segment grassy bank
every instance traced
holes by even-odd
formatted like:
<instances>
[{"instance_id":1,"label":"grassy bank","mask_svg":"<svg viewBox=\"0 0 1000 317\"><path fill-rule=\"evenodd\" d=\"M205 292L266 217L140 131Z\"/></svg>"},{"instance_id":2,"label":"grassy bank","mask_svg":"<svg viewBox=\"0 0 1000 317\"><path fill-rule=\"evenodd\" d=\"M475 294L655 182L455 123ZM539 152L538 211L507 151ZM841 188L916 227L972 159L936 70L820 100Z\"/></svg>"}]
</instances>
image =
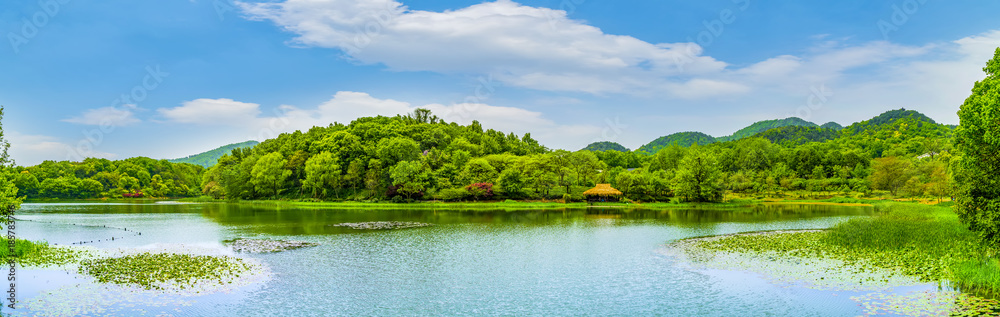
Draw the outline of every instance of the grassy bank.
<instances>
[{"instance_id":1,"label":"grassy bank","mask_svg":"<svg viewBox=\"0 0 1000 317\"><path fill-rule=\"evenodd\" d=\"M976 235L963 225L949 206L932 206L914 203L883 202L875 205L878 215L868 218L856 218L837 225L827 231L757 235L739 235L703 242L699 246L711 250L759 254L774 252L789 256L820 257L839 260L861 269L888 269L919 278L923 281L950 281L959 288L982 296L995 297L1000 294L1000 264L995 257L988 256L995 254L995 248L981 246Z\"/></svg>"}]
</instances>

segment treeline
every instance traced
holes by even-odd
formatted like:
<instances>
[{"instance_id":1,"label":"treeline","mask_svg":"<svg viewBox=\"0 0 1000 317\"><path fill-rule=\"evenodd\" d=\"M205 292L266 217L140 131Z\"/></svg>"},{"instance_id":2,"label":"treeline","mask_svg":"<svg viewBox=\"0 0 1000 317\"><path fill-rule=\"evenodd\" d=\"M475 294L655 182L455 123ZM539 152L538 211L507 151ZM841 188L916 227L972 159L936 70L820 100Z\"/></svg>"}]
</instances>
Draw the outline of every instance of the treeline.
<instances>
[{"instance_id":1,"label":"treeline","mask_svg":"<svg viewBox=\"0 0 1000 317\"><path fill-rule=\"evenodd\" d=\"M188 197L201 195L200 183L204 168L196 165L180 163L171 163L166 160L155 160L143 157L136 157L118 161L96 158L87 158L83 162L53 161L46 161L38 165L29 167L14 167L14 183L19 190L19 195L29 198L76 198L81 199L98 198L147 197Z\"/></svg>"},{"instance_id":2,"label":"treeline","mask_svg":"<svg viewBox=\"0 0 1000 317\"><path fill-rule=\"evenodd\" d=\"M466 126L441 121L423 108L411 114L392 117L361 118L346 125L338 124L282 135L252 148L234 150L206 172L201 186L204 193L218 199L265 199L382 200L405 201L417 200L546 199L583 200L582 192L598 183L609 183L623 192L628 199L640 201L719 201L725 192L779 196L798 191L821 192L829 195L845 193L869 194L878 189L896 195L941 197L947 194L951 129L900 109L861 123L865 129L845 129L837 138L823 142L772 142L762 136L687 148L675 144L650 155L641 152L548 150L526 134L522 137L484 129L476 122Z\"/></svg>"}]
</instances>

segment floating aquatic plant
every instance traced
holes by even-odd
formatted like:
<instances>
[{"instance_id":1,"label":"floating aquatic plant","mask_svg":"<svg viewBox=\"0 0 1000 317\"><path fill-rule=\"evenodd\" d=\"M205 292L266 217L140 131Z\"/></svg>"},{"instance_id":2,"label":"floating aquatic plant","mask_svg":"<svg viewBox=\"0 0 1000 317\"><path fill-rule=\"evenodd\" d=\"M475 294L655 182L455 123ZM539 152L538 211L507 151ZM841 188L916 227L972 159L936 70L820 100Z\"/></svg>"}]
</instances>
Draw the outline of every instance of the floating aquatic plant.
<instances>
[{"instance_id":1,"label":"floating aquatic plant","mask_svg":"<svg viewBox=\"0 0 1000 317\"><path fill-rule=\"evenodd\" d=\"M148 290L161 290L171 288L188 288L193 287L200 283L206 283L226 284L251 270L252 266L243 260L235 257L180 254L166 253L140 253L121 257L82 261L79 269L80 273L92 276L102 283L111 283L131 285L137 285Z\"/></svg>"},{"instance_id":2,"label":"floating aquatic plant","mask_svg":"<svg viewBox=\"0 0 1000 317\"><path fill-rule=\"evenodd\" d=\"M300 241L272 240L268 239L252 239L238 238L238 239L223 241L229 244L230 248L237 252L256 253L264 253L277 252L307 247L317 246L319 244L310 242Z\"/></svg>"},{"instance_id":3,"label":"floating aquatic plant","mask_svg":"<svg viewBox=\"0 0 1000 317\"><path fill-rule=\"evenodd\" d=\"M415 222L380 221L375 222L344 223L329 225L327 226L344 227L361 230L375 230L398 229L402 229L423 227L432 226L432 224Z\"/></svg>"}]
</instances>

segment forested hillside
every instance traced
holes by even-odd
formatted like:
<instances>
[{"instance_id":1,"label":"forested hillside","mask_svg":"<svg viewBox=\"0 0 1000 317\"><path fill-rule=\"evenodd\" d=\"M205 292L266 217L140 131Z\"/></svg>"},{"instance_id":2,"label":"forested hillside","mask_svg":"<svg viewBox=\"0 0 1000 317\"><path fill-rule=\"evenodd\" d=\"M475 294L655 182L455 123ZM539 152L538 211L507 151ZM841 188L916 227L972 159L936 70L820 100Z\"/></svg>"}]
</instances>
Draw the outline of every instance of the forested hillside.
<instances>
[{"instance_id":1,"label":"forested hillside","mask_svg":"<svg viewBox=\"0 0 1000 317\"><path fill-rule=\"evenodd\" d=\"M244 142L226 145L212 150L197 154L182 158L168 160L169 162L176 163L187 163L201 166L207 168L216 164L218 159L224 155L230 153L233 149L240 148L245 148L252 147L260 143L252 140Z\"/></svg>"},{"instance_id":2,"label":"forested hillside","mask_svg":"<svg viewBox=\"0 0 1000 317\"><path fill-rule=\"evenodd\" d=\"M754 137L759 137L767 139L773 143L782 145L788 147L800 145L811 142L822 142L840 137L840 133L836 130L817 127L795 126L788 126L768 130L758 134Z\"/></svg>"},{"instance_id":3,"label":"forested hillside","mask_svg":"<svg viewBox=\"0 0 1000 317\"><path fill-rule=\"evenodd\" d=\"M662 149L673 145L677 145L681 147L689 147L695 144L704 145L715 143L716 139L709 135L699 132L680 132L661 137L641 147L637 150L649 154L654 154Z\"/></svg>"},{"instance_id":4,"label":"forested hillside","mask_svg":"<svg viewBox=\"0 0 1000 317\"><path fill-rule=\"evenodd\" d=\"M814 127L819 126L814 123L806 121L800 118L794 117L789 117L791 118L760 121L754 123L747 127L741 129L729 136L725 136L716 138L716 141L720 142L733 141L753 136L771 129L792 126Z\"/></svg>"},{"instance_id":5,"label":"forested hillside","mask_svg":"<svg viewBox=\"0 0 1000 317\"><path fill-rule=\"evenodd\" d=\"M629 152L629 149L615 142L605 141L595 142L590 144L582 150L593 151L610 151Z\"/></svg>"}]
</instances>

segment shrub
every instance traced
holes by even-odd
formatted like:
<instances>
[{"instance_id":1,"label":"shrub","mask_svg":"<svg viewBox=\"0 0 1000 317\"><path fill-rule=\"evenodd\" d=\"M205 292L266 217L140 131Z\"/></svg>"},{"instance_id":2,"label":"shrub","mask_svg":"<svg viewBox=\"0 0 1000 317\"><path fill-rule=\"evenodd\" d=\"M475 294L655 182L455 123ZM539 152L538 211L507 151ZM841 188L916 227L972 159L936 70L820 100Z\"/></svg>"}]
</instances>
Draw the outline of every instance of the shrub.
<instances>
[{"instance_id":1,"label":"shrub","mask_svg":"<svg viewBox=\"0 0 1000 317\"><path fill-rule=\"evenodd\" d=\"M569 194L563 194L562 199L564 203L569 203L573 201L572 196Z\"/></svg>"},{"instance_id":2,"label":"shrub","mask_svg":"<svg viewBox=\"0 0 1000 317\"><path fill-rule=\"evenodd\" d=\"M477 200L481 197L484 198L489 198L493 196L493 184L489 183L476 183L468 185L464 189Z\"/></svg>"},{"instance_id":3,"label":"shrub","mask_svg":"<svg viewBox=\"0 0 1000 317\"><path fill-rule=\"evenodd\" d=\"M452 189L443 189L439 190L435 197L435 198L446 201L452 201L463 200L469 196L469 192L467 190L460 188L456 188Z\"/></svg>"}]
</instances>

